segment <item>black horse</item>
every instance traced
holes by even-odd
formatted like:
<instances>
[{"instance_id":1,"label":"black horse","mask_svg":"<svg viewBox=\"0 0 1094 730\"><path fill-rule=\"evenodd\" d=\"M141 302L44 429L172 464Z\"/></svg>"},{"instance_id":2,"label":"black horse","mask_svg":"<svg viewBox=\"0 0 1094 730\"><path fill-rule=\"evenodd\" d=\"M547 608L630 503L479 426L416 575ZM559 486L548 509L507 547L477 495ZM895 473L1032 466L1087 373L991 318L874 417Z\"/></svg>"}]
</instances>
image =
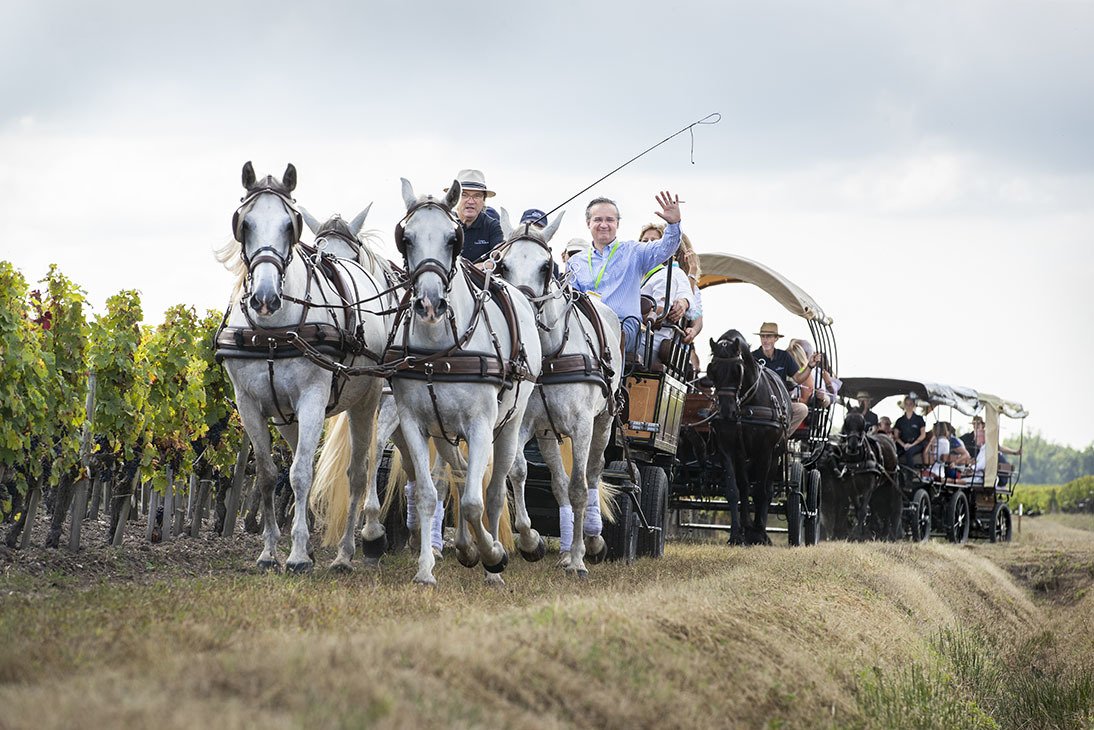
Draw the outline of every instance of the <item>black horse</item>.
<instances>
[{"instance_id":1,"label":"black horse","mask_svg":"<svg viewBox=\"0 0 1094 730\"><path fill-rule=\"evenodd\" d=\"M847 415L837 444L822 458L825 522L833 539L873 540L896 540L902 535L902 493L899 487L896 448L891 438L884 434L868 435L863 414L852 412Z\"/></svg>"},{"instance_id":2,"label":"black horse","mask_svg":"<svg viewBox=\"0 0 1094 730\"><path fill-rule=\"evenodd\" d=\"M718 406L718 417L712 421L716 444L725 466L723 473L725 493L732 517L731 540L733 544L771 544L766 532L767 516L772 494L773 467L782 463L777 457L785 451L790 411L790 399L786 386L776 374L756 362L743 335L735 330L729 330L716 341L711 339L712 360L706 373L714 385ZM754 515L750 514L749 496L752 500Z\"/></svg>"}]
</instances>

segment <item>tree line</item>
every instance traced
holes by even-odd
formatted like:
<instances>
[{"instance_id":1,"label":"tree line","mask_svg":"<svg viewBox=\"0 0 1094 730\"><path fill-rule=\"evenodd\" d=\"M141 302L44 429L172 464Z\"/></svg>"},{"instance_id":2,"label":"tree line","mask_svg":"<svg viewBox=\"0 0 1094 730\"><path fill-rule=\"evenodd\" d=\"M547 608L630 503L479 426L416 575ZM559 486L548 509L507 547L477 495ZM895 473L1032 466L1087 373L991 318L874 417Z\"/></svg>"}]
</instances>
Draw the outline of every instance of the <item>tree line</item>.
<instances>
[{"instance_id":1,"label":"tree line","mask_svg":"<svg viewBox=\"0 0 1094 730\"><path fill-rule=\"evenodd\" d=\"M1004 445L1014 449L1022 448L1021 465L1021 481L1026 484L1065 484L1086 475L1094 475L1094 442L1081 450L1048 439L1038 432L1033 432L1022 438L1017 436L1004 440ZM1010 457L1014 460L1018 457Z\"/></svg>"}]
</instances>

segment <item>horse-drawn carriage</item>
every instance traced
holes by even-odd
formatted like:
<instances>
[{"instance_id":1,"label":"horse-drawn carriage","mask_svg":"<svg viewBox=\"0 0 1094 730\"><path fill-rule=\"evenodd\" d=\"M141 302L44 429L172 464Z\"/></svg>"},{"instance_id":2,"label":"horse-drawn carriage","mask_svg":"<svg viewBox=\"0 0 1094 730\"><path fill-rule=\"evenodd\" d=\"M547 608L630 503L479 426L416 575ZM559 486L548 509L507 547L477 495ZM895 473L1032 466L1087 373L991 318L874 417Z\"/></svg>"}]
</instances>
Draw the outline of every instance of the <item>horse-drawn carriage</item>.
<instances>
[{"instance_id":1,"label":"horse-drawn carriage","mask_svg":"<svg viewBox=\"0 0 1094 730\"><path fill-rule=\"evenodd\" d=\"M1000 415L1019 420L1021 433L1027 413L1020 404L969 388L897 379L856 377L843 380L846 392L869 398L875 404L889 397L915 395L918 406L936 417L936 421L950 421L954 410L968 417L981 416L985 424L982 437L974 437L975 457L965 464L948 464L937 450L926 458L916 458L912 464L900 464L899 485L902 496L903 533L914 541L925 541L933 534L945 536L950 542L963 543L971 537L987 538L994 542L1011 540L1011 514L1008 502L1020 475L1021 461L1020 455L1017 463L1010 463L1001 450L999 429ZM941 409L948 409L945 420L939 417Z\"/></svg>"}]
</instances>

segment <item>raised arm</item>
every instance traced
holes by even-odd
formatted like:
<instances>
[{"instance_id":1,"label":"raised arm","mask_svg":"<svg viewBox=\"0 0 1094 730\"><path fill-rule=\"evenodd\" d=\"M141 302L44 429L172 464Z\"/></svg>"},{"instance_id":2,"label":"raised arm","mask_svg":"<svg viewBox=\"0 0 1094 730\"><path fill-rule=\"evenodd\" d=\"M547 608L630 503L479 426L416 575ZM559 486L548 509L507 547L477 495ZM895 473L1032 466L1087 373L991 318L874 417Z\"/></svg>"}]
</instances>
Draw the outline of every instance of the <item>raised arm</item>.
<instances>
[{"instance_id":1,"label":"raised arm","mask_svg":"<svg viewBox=\"0 0 1094 730\"><path fill-rule=\"evenodd\" d=\"M639 253L638 257L644 270L648 270L670 258L676 251L680 243L680 225L681 217L679 196L663 191L655 197L662 211L655 213L667 223L663 237L656 241L635 244Z\"/></svg>"}]
</instances>

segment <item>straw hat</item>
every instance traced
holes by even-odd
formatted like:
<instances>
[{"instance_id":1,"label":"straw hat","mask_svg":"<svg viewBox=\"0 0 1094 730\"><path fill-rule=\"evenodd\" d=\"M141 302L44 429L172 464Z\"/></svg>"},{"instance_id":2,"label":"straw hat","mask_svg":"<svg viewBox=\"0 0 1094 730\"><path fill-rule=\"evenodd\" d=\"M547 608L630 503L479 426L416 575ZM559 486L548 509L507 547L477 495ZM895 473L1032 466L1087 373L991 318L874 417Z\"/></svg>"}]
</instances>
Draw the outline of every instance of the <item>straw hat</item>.
<instances>
[{"instance_id":1,"label":"straw hat","mask_svg":"<svg viewBox=\"0 0 1094 730\"><path fill-rule=\"evenodd\" d=\"M459 171L456 177L460 184L462 190L474 190L484 192L487 198L495 196L495 192L489 189L485 181L484 175L480 170L472 169L465 169ZM443 192L448 192L449 188L445 187Z\"/></svg>"},{"instance_id":2,"label":"straw hat","mask_svg":"<svg viewBox=\"0 0 1094 730\"><path fill-rule=\"evenodd\" d=\"M774 335L777 339L784 337L779 332L777 323L771 322L764 322L760 328L760 332L754 333L761 336L766 335Z\"/></svg>"}]
</instances>

